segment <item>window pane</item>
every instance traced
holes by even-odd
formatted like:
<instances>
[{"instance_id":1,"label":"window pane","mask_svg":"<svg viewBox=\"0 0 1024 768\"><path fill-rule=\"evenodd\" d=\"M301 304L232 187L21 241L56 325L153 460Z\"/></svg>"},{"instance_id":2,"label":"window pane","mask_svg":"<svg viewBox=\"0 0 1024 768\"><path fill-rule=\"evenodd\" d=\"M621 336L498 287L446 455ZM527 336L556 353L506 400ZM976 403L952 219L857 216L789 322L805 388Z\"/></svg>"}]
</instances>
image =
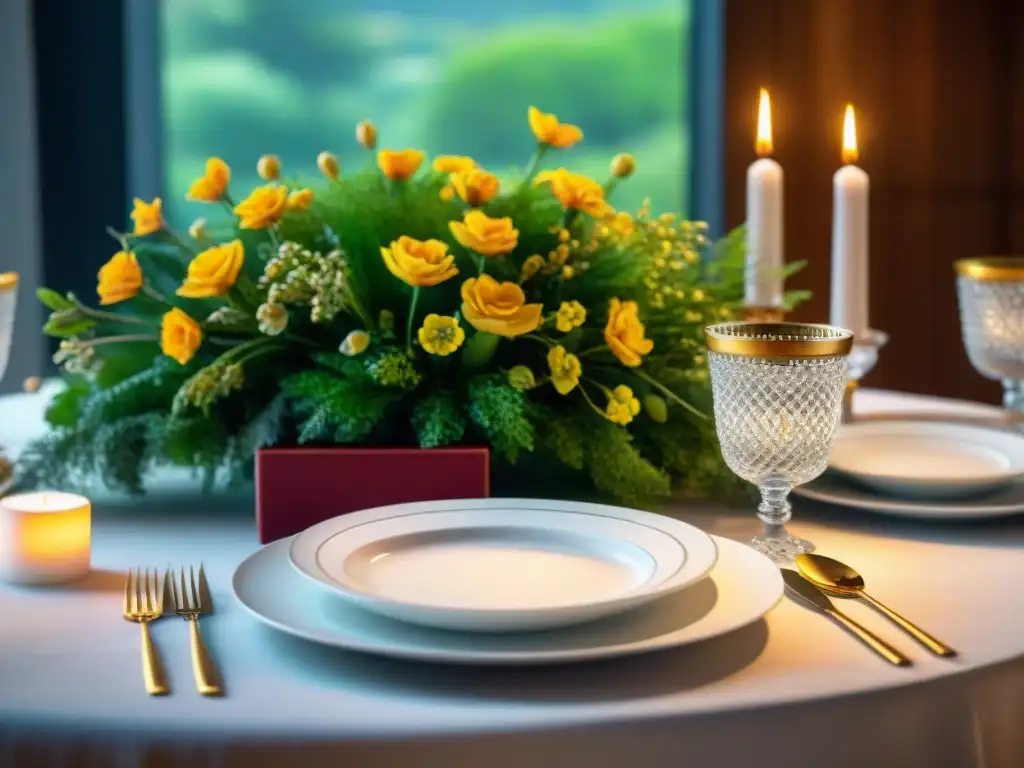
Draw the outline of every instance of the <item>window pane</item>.
<instances>
[{"instance_id":1,"label":"window pane","mask_svg":"<svg viewBox=\"0 0 1024 768\"><path fill-rule=\"evenodd\" d=\"M168 211L172 221L185 222L197 215L210 216L211 206L184 202L184 194L210 154L222 157L233 167L235 189L245 189L258 182L254 164L261 153L279 154L287 176L315 177L315 156L325 148L340 155L343 172L364 168L373 158L353 140L358 120L372 118L380 132L380 146L467 155L499 175L523 170L535 147L525 117L529 104L582 127L586 138L570 152L549 152L544 167L564 166L605 181L610 158L618 151L632 151L639 162L635 177L615 191L612 201L620 209L636 209L648 195L655 210L685 211L688 182L688 131L685 122L690 0L519 0L513 3L483 3L476 0L314 0L175 0L163 3L163 75Z\"/></svg>"}]
</instances>

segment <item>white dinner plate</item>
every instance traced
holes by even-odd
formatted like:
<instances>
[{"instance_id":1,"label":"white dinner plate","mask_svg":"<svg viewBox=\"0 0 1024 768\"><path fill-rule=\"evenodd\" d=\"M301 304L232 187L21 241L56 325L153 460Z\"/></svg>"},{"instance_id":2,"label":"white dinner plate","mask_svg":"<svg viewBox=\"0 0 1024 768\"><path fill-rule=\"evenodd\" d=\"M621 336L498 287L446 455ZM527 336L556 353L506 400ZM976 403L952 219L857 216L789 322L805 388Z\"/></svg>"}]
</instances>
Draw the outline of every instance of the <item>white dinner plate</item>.
<instances>
[{"instance_id":1,"label":"white dinner plate","mask_svg":"<svg viewBox=\"0 0 1024 768\"><path fill-rule=\"evenodd\" d=\"M719 558L709 577L689 587L633 611L579 626L549 631L499 634L444 631L395 621L364 610L337 595L316 587L289 564L290 539L280 540L258 550L239 565L232 579L233 592L245 609L259 621L282 632L320 644L348 650L411 660L464 665L521 665L582 662L637 654L677 647L722 635L757 621L778 604L784 592L780 571L771 561L748 546L714 536Z\"/></svg>"},{"instance_id":2,"label":"white dinner plate","mask_svg":"<svg viewBox=\"0 0 1024 768\"><path fill-rule=\"evenodd\" d=\"M1024 482L1017 482L976 498L941 500L899 499L879 494L871 489L854 483L841 474L828 471L817 479L793 489L793 494L817 501L894 516L942 521L965 520L1002 517L1024 513Z\"/></svg>"},{"instance_id":3,"label":"white dinner plate","mask_svg":"<svg viewBox=\"0 0 1024 768\"><path fill-rule=\"evenodd\" d=\"M838 430L828 466L882 493L903 498L928 499L947 499L977 496L1009 484L1024 476L1024 435L1009 431L958 423L927 422L906 420L856 423L843 426Z\"/></svg>"},{"instance_id":4,"label":"white dinner plate","mask_svg":"<svg viewBox=\"0 0 1024 768\"><path fill-rule=\"evenodd\" d=\"M406 622L453 630L502 632L550 629L588 621L637 607L705 578L715 561L716 547L708 534L678 520L635 510L584 503L518 499L486 499L403 504L348 514L320 523L294 537L290 559L297 570L318 584L371 611Z\"/></svg>"}]
</instances>

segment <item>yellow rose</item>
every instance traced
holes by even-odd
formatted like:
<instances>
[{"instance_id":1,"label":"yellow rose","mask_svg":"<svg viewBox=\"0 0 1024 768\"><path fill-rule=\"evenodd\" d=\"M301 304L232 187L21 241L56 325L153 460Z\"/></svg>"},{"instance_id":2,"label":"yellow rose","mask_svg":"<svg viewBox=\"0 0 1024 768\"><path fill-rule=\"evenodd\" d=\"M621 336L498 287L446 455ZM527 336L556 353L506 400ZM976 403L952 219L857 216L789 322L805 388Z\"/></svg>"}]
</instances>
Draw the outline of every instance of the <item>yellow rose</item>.
<instances>
[{"instance_id":1,"label":"yellow rose","mask_svg":"<svg viewBox=\"0 0 1024 768\"><path fill-rule=\"evenodd\" d=\"M474 168L468 170L452 173L449 178L449 183L457 194L471 207L478 207L484 205L499 193L499 181L496 176L480 168Z\"/></svg>"},{"instance_id":2,"label":"yellow rose","mask_svg":"<svg viewBox=\"0 0 1024 768\"><path fill-rule=\"evenodd\" d=\"M337 180L340 174L340 165L337 156L327 151L323 151L318 154L316 162L319 170L328 178L333 181Z\"/></svg>"},{"instance_id":3,"label":"yellow rose","mask_svg":"<svg viewBox=\"0 0 1024 768\"><path fill-rule=\"evenodd\" d=\"M357 124L355 133L357 142L365 148L371 150L375 148L377 139L377 130L371 120L363 120Z\"/></svg>"},{"instance_id":4,"label":"yellow rose","mask_svg":"<svg viewBox=\"0 0 1024 768\"><path fill-rule=\"evenodd\" d=\"M569 302L562 302L557 312L556 319L556 326L557 330L563 333L568 333L574 329L583 325L586 319L587 313L585 307L578 301L573 300Z\"/></svg>"},{"instance_id":5,"label":"yellow rose","mask_svg":"<svg viewBox=\"0 0 1024 768\"><path fill-rule=\"evenodd\" d=\"M640 401L635 398L631 389L625 385L618 385L614 390L607 392L608 400L605 416L614 423L622 425L628 425L640 411Z\"/></svg>"},{"instance_id":6,"label":"yellow rose","mask_svg":"<svg viewBox=\"0 0 1024 768\"><path fill-rule=\"evenodd\" d=\"M571 124L560 123L555 115L543 113L534 106L530 106L528 112L528 119L530 127L539 143L558 148L568 148L572 146L583 138L583 132L579 127Z\"/></svg>"},{"instance_id":7,"label":"yellow rose","mask_svg":"<svg viewBox=\"0 0 1024 768\"><path fill-rule=\"evenodd\" d=\"M487 274L466 280L461 287L463 317L478 331L506 337L515 337L534 331L540 325L543 308L542 304L526 304L524 291L516 284L509 282L498 283Z\"/></svg>"},{"instance_id":8,"label":"yellow rose","mask_svg":"<svg viewBox=\"0 0 1024 768\"><path fill-rule=\"evenodd\" d=\"M202 343L202 331L198 323L180 309L174 308L164 314L161 325L161 348L163 353L176 361L181 365L186 365L192 358Z\"/></svg>"},{"instance_id":9,"label":"yellow rose","mask_svg":"<svg viewBox=\"0 0 1024 768\"><path fill-rule=\"evenodd\" d=\"M137 295L143 285L143 276L134 251L119 251L99 270L97 292L100 298L100 305L109 305L133 298Z\"/></svg>"},{"instance_id":10,"label":"yellow rose","mask_svg":"<svg viewBox=\"0 0 1024 768\"><path fill-rule=\"evenodd\" d=\"M449 223L450 230L458 242L466 248L479 254L487 256L498 256L512 251L517 245L519 231L513 227L512 219L508 217L492 218L477 209L466 213L463 222L453 221Z\"/></svg>"},{"instance_id":11,"label":"yellow rose","mask_svg":"<svg viewBox=\"0 0 1024 768\"><path fill-rule=\"evenodd\" d=\"M276 155L270 154L265 154L258 159L257 166L257 172L260 178L269 181L278 180L281 174L281 164L280 160Z\"/></svg>"},{"instance_id":12,"label":"yellow rose","mask_svg":"<svg viewBox=\"0 0 1024 768\"><path fill-rule=\"evenodd\" d=\"M212 247L196 255L188 266L186 278L177 291L177 295L187 298L202 298L222 296L235 284L244 263L244 248L242 242L237 240Z\"/></svg>"},{"instance_id":13,"label":"yellow rose","mask_svg":"<svg viewBox=\"0 0 1024 768\"><path fill-rule=\"evenodd\" d=\"M415 287L434 286L451 278L458 274L458 270L454 265L454 256L450 254L446 243L433 239L421 241L403 235L387 248L381 247L381 254L385 263L391 273L409 285Z\"/></svg>"},{"instance_id":14,"label":"yellow rose","mask_svg":"<svg viewBox=\"0 0 1024 768\"><path fill-rule=\"evenodd\" d=\"M313 190L306 188L291 191L286 198L286 208L290 211L307 211L314 197Z\"/></svg>"},{"instance_id":15,"label":"yellow rose","mask_svg":"<svg viewBox=\"0 0 1024 768\"><path fill-rule=\"evenodd\" d=\"M425 318L423 326L418 330L418 339L423 349L430 354L440 356L446 356L454 352L461 346L465 339L465 332L459 325L459 321L454 317L430 314Z\"/></svg>"},{"instance_id":16,"label":"yellow rose","mask_svg":"<svg viewBox=\"0 0 1024 768\"><path fill-rule=\"evenodd\" d=\"M435 158L433 162L433 170L439 173L456 173L470 170L476 167L475 161L471 158L466 156L448 155L442 155Z\"/></svg>"},{"instance_id":17,"label":"yellow rose","mask_svg":"<svg viewBox=\"0 0 1024 768\"><path fill-rule=\"evenodd\" d=\"M410 178L418 169L424 160L424 153L418 150L408 149L399 151L384 149L378 152L377 160L379 168L388 178L401 181Z\"/></svg>"},{"instance_id":18,"label":"yellow rose","mask_svg":"<svg viewBox=\"0 0 1024 768\"><path fill-rule=\"evenodd\" d=\"M575 355L567 352L563 346L557 345L548 352L547 358L551 374L551 381L560 395L568 395L578 384L582 371L582 367L579 358Z\"/></svg>"},{"instance_id":19,"label":"yellow rose","mask_svg":"<svg viewBox=\"0 0 1024 768\"><path fill-rule=\"evenodd\" d=\"M130 216L134 223L133 234L139 236L149 235L162 229L164 224L162 214L162 203L161 198L154 198L151 203L147 203L140 198L135 197L133 204L133 210Z\"/></svg>"},{"instance_id":20,"label":"yellow rose","mask_svg":"<svg viewBox=\"0 0 1024 768\"><path fill-rule=\"evenodd\" d=\"M610 301L608 321L604 333L606 342L611 350L622 363L629 367L638 367L642 362L642 356L650 353L653 348L653 341L645 337L645 329L638 317L638 304L632 301L622 302L613 297Z\"/></svg>"},{"instance_id":21,"label":"yellow rose","mask_svg":"<svg viewBox=\"0 0 1024 768\"><path fill-rule=\"evenodd\" d=\"M636 165L635 158L629 153L620 153L613 158L610 165L610 169L613 176L617 178L627 178L634 172Z\"/></svg>"},{"instance_id":22,"label":"yellow rose","mask_svg":"<svg viewBox=\"0 0 1024 768\"><path fill-rule=\"evenodd\" d=\"M193 182L187 194L187 199L205 202L218 202L224 195L229 184L231 175L229 166L221 159L217 157L211 157L207 161L204 175Z\"/></svg>"},{"instance_id":23,"label":"yellow rose","mask_svg":"<svg viewBox=\"0 0 1024 768\"><path fill-rule=\"evenodd\" d=\"M553 194L565 208L579 210L599 219L609 215L612 211L611 207L605 200L605 193L602 186L588 177L570 172L563 168L553 171L545 171L537 175L534 184L549 183Z\"/></svg>"},{"instance_id":24,"label":"yellow rose","mask_svg":"<svg viewBox=\"0 0 1024 768\"><path fill-rule=\"evenodd\" d=\"M265 229L278 221L285 211L288 194L286 187L271 184L255 188L248 197L235 206L234 211L241 219L239 226L244 229Z\"/></svg>"}]
</instances>

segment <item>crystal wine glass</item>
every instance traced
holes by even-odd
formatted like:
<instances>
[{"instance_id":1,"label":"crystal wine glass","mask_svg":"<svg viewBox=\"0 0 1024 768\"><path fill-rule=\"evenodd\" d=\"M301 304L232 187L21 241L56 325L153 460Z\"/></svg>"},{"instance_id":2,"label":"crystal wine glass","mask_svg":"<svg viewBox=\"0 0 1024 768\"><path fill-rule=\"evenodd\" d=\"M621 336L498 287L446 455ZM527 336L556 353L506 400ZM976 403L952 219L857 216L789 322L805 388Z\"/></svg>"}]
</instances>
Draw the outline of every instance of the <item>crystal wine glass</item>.
<instances>
[{"instance_id":1,"label":"crystal wine glass","mask_svg":"<svg viewBox=\"0 0 1024 768\"><path fill-rule=\"evenodd\" d=\"M0 381L2 381L8 362L14 322L15 305L17 296L18 274L9 272L0 274ZM0 441L0 495L11 480L12 469L10 463L4 456L3 445Z\"/></svg>"},{"instance_id":2,"label":"crystal wine glass","mask_svg":"<svg viewBox=\"0 0 1024 768\"><path fill-rule=\"evenodd\" d=\"M1024 257L985 257L961 260L956 265L962 335L968 356L974 368L985 377L1003 382L1003 404L1013 417L1024 417Z\"/></svg>"},{"instance_id":3,"label":"crystal wine glass","mask_svg":"<svg viewBox=\"0 0 1024 768\"><path fill-rule=\"evenodd\" d=\"M793 323L763 323L735 322L710 326L705 329L713 394L715 423L722 453L729 468L742 478L758 486L761 496L758 514L764 525L762 534L752 539L751 546L776 561L789 561L801 553L813 551L812 543L789 535L784 525L793 516L788 498L791 489L820 475L826 468L840 417L846 381L847 358L852 346L852 332L831 326Z\"/></svg>"}]
</instances>

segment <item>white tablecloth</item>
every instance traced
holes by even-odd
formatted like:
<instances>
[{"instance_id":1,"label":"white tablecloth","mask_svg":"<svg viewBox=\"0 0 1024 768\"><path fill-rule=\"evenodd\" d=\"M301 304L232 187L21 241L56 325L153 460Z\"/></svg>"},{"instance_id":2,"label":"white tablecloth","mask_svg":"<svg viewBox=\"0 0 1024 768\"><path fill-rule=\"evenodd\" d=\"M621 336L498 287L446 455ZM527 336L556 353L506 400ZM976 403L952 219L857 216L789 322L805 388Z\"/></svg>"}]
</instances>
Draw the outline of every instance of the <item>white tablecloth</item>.
<instances>
[{"instance_id":1,"label":"white tablecloth","mask_svg":"<svg viewBox=\"0 0 1024 768\"><path fill-rule=\"evenodd\" d=\"M901 670L885 665L826 620L786 600L766 620L716 641L641 658L571 667L524 670L450 669L394 662L323 649L273 633L246 616L230 594L230 577L237 563L257 547L249 511L155 501L133 508L98 505L94 531L94 575L75 588L34 590L0 586L0 765L21 766L322 766L375 767L640 766L929 766L1019 768L1024 762L1024 520L1019 518L972 525L925 525L795 501L794 530L813 539L821 551L855 564L868 576L872 592L963 652L955 662L932 658L865 606L844 602L842 606L913 656L915 667ZM218 613L205 624L207 640L222 666L230 693L224 700L204 700L193 692L184 622L162 620L153 629L177 689L169 699L148 699L140 684L138 630L120 619L121 572L129 565L202 561L207 565ZM752 509L735 512L700 506L677 506L672 512L716 534L744 539L758 528ZM867 391L858 394L858 411L958 409L957 414L992 417L992 409ZM0 402L0 428L8 441L35 401ZM21 435L39 427L22 424Z\"/></svg>"}]
</instances>

